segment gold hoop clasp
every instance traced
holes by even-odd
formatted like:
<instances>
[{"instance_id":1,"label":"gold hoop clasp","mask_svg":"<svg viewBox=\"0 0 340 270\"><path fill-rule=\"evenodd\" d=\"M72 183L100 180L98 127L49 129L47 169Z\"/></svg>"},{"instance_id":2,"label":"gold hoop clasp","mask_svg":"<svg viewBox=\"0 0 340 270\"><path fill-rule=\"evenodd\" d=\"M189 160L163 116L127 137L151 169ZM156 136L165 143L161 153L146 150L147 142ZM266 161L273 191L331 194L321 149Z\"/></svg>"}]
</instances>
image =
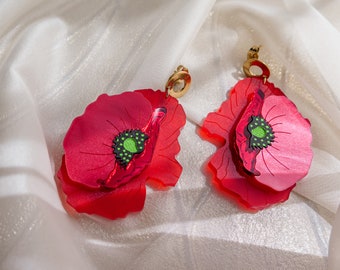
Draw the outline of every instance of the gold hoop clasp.
<instances>
[{"instance_id":1,"label":"gold hoop clasp","mask_svg":"<svg viewBox=\"0 0 340 270\"><path fill-rule=\"evenodd\" d=\"M191 77L187 68L181 65L177 67L177 68L168 80L165 86L165 90L168 97L169 95L173 97L178 98L182 97L188 90L190 86L191 82Z\"/></svg>"},{"instance_id":2,"label":"gold hoop clasp","mask_svg":"<svg viewBox=\"0 0 340 270\"><path fill-rule=\"evenodd\" d=\"M243 70L246 76L249 77L263 78L265 83L267 79L268 79L270 75L270 71L268 67L264 63L259 60L258 59L258 53L260 49L260 46L253 46L248 52L247 56L247 60L243 65ZM252 72L251 72L250 68L253 66L256 66L260 68L262 72L262 74L257 75Z\"/></svg>"}]
</instances>

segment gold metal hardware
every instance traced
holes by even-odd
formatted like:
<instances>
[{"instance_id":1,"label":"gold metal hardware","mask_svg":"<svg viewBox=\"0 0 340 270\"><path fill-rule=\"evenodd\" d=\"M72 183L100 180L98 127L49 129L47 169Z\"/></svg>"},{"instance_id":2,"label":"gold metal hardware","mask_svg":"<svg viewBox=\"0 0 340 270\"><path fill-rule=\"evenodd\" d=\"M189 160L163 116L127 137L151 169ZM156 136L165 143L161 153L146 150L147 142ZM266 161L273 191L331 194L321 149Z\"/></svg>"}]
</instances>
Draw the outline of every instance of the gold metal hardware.
<instances>
[{"instance_id":1,"label":"gold metal hardware","mask_svg":"<svg viewBox=\"0 0 340 270\"><path fill-rule=\"evenodd\" d=\"M248 51L247 55L247 59L243 65L243 70L246 76L248 77L252 77L263 78L264 82L268 79L270 75L270 71L268 67L262 61L258 60L258 54L261 46L254 46ZM262 72L263 73L258 75L253 73L250 69L252 66L256 66L260 68Z\"/></svg>"},{"instance_id":2,"label":"gold metal hardware","mask_svg":"<svg viewBox=\"0 0 340 270\"><path fill-rule=\"evenodd\" d=\"M180 65L169 78L165 86L167 96L169 95L173 97L178 98L182 97L188 90L190 86L191 82L191 77L187 68L181 65Z\"/></svg>"}]
</instances>

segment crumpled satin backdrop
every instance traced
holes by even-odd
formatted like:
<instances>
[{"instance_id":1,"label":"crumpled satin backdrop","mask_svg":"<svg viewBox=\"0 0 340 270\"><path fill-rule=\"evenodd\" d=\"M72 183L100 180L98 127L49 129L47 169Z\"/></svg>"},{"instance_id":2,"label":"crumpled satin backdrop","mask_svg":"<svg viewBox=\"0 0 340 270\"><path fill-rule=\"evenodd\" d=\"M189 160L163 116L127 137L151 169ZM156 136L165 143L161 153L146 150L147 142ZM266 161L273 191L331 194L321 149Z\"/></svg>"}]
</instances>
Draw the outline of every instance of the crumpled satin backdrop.
<instances>
[{"instance_id":1,"label":"crumpled satin backdrop","mask_svg":"<svg viewBox=\"0 0 340 270\"><path fill-rule=\"evenodd\" d=\"M50 1L27 0L0 3L1 26L0 61L0 144L0 205L1 269L208 269L325 269L327 265L328 243L335 212L340 200L340 159L339 124L340 84L337 80L340 67L340 21L338 14L340 3L336 1L213 1L200 0L176 1ZM54 178L54 171L59 167L62 153L62 140L73 118L83 112L84 108L102 92L113 94L140 88L162 88L168 76L178 64L185 64L192 74L193 82L191 90L181 100L189 119L180 138L182 150L178 157L184 169L178 185L166 192L148 189L144 211L120 220L109 221L84 215L69 217L61 206ZM200 139L196 134L196 127L207 113L218 108L226 93L242 76L241 67L249 47L255 44L263 44L260 56L270 67L272 74L270 80L283 90L312 122L314 159L310 173L295 189L302 197L293 193L287 202L255 214L244 213L235 205L217 194L201 170L204 163L215 150L214 146ZM332 234L331 261L336 258L334 250L340 251L339 227Z\"/></svg>"}]
</instances>

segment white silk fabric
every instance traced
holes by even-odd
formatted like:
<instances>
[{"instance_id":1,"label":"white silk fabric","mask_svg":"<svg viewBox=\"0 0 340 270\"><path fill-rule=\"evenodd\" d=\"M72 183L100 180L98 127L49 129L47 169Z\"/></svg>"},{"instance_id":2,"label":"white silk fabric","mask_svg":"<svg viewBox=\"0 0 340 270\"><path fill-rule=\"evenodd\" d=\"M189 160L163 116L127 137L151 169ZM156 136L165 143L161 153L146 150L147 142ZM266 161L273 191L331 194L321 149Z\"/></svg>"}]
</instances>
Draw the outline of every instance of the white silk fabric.
<instances>
[{"instance_id":1,"label":"white silk fabric","mask_svg":"<svg viewBox=\"0 0 340 270\"><path fill-rule=\"evenodd\" d=\"M340 1L279 0L235 1L192 0L182 1L149 0L101 1L57 1L22 0L0 2L0 243L0 269L275 269L339 269L337 255L340 251L339 212L335 214L340 201L340 60ZM184 169L177 186L164 192L148 188L144 211L113 221L86 215L68 215L61 204L54 175L61 163L63 138L73 118L79 115L101 93L116 94L131 90L144 88L163 89L167 78L180 63L188 67L192 77L192 87L180 101L187 114L187 123L180 136L181 151L178 158ZM246 213L234 203L219 194L212 186L203 169L205 163L217 148L197 136L197 129L208 112L216 110L225 99L228 91L243 75L241 71L248 49L254 45L262 45L259 58L267 63L271 71L270 81L283 90L312 124L314 159L309 173L297 186L287 202L256 213Z\"/></svg>"}]
</instances>

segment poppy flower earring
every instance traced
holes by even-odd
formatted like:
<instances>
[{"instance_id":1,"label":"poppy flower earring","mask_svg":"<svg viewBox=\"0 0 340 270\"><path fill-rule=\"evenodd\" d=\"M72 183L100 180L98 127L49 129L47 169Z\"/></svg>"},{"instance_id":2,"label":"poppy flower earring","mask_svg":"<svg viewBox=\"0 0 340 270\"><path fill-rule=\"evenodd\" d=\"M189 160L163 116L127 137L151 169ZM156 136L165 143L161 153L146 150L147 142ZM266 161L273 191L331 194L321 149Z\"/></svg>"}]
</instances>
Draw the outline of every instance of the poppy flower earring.
<instances>
[{"instance_id":1,"label":"poppy flower earring","mask_svg":"<svg viewBox=\"0 0 340 270\"><path fill-rule=\"evenodd\" d=\"M188 70L180 65L167 82L165 91L146 89L133 91L111 96L104 94L100 95L97 100L87 106L83 115L75 118L65 136L63 143L65 152L57 176L60 181L62 191L66 197L66 202L79 213L95 214L109 219L124 218L129 213L143 210L146 193L145 182L154 181L164 186L175 186L183 169L174 156L181 150L177 139L186 121L186 117L183 109L176 98L181 96L188 90L191 80Z\"/></svg>"},{"instance_id":2,"label":"poppy flower earring","mask_svg":"<svg viewBox=\"0 0 340 270\"><path fill-rule=\"evenodd\" d=\"M282 202L288 199L290 193L298 181L306 175L310 167L312 158L310 122L302 117L294 103L287 98L281 90L268 81L270 74L268 67L262 62L258 60L259 47L254 46L249 50L247 60L244 64L243 69L248 78L241 80L230 90L228 98L216 112L209 113L203 123L200 133L202 137L220 146L208 163L208 168L213 176L213 183L226 194L235 199L241 205L250 210L260 210L276 203ZM253 65L261 69L262 74L256 75L249 70Z\"/></svg>"}]
</instances>

